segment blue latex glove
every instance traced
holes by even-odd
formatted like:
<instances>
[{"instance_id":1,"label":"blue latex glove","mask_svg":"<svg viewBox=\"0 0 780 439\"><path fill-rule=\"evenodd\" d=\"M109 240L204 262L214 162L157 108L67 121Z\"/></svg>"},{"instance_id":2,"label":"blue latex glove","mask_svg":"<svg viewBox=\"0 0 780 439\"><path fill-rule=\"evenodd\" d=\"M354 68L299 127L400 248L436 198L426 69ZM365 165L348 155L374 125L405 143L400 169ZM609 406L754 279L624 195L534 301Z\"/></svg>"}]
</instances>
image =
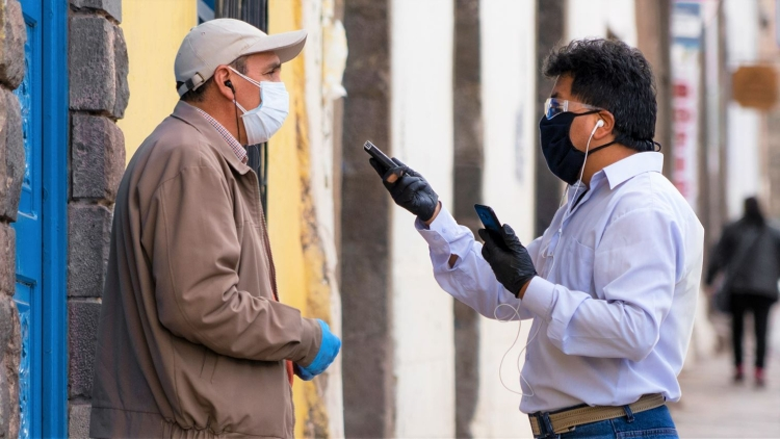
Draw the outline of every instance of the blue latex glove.
<instances>
[{"instance_id":1,"label":"blue latex glove","mask_svg":"<svg viewBox=\"0 0 780 439\"><path fill-rule=\"evenodd\" d=\"M322 339L320 348L314 360L309 366L305 367L295 364L295 373L302 379L306 381L312 380L316 376L324 372L327 368L334 360L338 354L341 346L341 342L339 338L334 335L330 330L329 326L323 320L317 319L322 329Z\"/></svg>"}]
</instances>

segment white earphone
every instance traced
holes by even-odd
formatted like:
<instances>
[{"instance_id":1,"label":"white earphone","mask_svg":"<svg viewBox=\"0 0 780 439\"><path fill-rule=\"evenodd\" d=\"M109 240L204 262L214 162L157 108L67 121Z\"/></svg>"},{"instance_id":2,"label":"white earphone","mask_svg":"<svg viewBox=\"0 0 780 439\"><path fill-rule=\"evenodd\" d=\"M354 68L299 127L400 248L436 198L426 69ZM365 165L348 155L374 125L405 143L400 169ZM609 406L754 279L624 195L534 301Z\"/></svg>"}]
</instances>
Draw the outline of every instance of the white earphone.
<instances>
[{"instance_id":1,"label":"white earphone","mask_svg":"<svg viewBox=\"0 0 780 439\"><path fill-rule=\"evenodd\" d=\"M518 330L514 341L507 351L503 355L499 364L499 379L502 385L510 392L524 396L532 397L536 394L532 386L524 377L520 365L520 360L523 353L534 339L537 335L542 325L539 325L532 335L530 335L528 340L517 356L516 363L520 378L528 387L531 393L526 393L521 389L520 393L510 388L504 381L501 372L504 361L506 357L514 347L519 339L522 322L519 312L519 306L516 308L508 304L499 304L494 311L494 319L501 321L508 321L512 318L505 320L498 318L498 309L503 306L507 306L514 311L514 315L517 319L519 323ZM585 157L581 171L579 181L583 180L582 179L590 148L590 144L598 128L604 127L604 121L599 119L592 131L586 146ZM574 200L581 185L577 184L575 190L574 196L569 199ZM564 217L570 215L572 207L571 202ZM547 273L551 273L555 265L556 259L553 259L552 265ZM568 186L567 191L568 192L572 186ZM563 233L561 228L558 233Z\"/></svg>"}]
</instances>

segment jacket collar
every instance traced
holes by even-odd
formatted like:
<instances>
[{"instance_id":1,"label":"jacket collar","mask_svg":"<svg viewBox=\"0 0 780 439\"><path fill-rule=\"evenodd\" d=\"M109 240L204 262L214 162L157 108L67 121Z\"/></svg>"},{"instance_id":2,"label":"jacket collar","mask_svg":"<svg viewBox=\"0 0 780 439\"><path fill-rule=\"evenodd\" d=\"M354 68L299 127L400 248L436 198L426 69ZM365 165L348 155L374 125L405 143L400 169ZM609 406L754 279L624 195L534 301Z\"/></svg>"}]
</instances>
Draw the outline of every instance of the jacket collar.
<instances>
[{"instance_id":1,"label":"jacket collar","mask_svg":"<svg viewBox=\"0 0 780 439\"><path fill-rule=\"evenodd\" d=\"M228 144L219 132L199 113L195 107L183 101L179 101L174 110L172 116L190 125L200 132L206 139L209 145L216 149L230 165L232 168L242 175L246 174L251 168L246 164L241 162Z\"/></svg>"}]
</instances>

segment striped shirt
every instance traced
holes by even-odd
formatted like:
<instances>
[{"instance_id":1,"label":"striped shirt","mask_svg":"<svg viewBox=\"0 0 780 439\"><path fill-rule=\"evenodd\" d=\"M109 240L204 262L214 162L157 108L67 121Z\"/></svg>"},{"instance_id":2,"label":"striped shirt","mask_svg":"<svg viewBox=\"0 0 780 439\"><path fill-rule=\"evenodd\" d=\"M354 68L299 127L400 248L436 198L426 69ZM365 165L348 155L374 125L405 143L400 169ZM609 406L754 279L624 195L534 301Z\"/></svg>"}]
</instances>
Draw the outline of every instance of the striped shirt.
<instances>
[{"instance_id":1,"label":"striped shirt","mask_svg":"<svg viewBox=\"0 0 780 439\"><path fill-rule=\"evenodd\" d=\"M223 125L222 125L209 114L198 107L194 107L216 130L219 134L220 133L231 148L239 160L243 163L247 163L248 158L246 149L236 140L234 136L225 129Z\"/></svg>"}]
</instances>

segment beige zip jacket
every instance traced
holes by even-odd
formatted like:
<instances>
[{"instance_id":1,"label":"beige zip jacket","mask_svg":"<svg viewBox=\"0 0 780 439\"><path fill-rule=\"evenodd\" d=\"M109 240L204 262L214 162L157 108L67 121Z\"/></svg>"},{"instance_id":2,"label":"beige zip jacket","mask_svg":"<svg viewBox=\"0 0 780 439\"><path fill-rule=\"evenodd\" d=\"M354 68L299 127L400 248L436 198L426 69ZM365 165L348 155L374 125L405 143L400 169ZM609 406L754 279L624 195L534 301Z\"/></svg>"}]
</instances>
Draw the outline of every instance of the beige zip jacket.
<instances>
[{"instance_id":1,"label":"beige zip jacket","mask_svg":"<svg viewBox=\"0 0 780 439\"><path fill-rule=\"evenodd\" d=\"M260 202L257 175L240 161L219 133L190 105L181 101L173 111L140 146L127 168L117 196L96 352L90 435L97 438L110 437L237 437L293 437L294 416L291 390L284 361L288 359L305 367L311 363L319 350L322 332L316 320L303 318L298 310L276 301L275 272Z\"/></svg>"}]
</instances>

